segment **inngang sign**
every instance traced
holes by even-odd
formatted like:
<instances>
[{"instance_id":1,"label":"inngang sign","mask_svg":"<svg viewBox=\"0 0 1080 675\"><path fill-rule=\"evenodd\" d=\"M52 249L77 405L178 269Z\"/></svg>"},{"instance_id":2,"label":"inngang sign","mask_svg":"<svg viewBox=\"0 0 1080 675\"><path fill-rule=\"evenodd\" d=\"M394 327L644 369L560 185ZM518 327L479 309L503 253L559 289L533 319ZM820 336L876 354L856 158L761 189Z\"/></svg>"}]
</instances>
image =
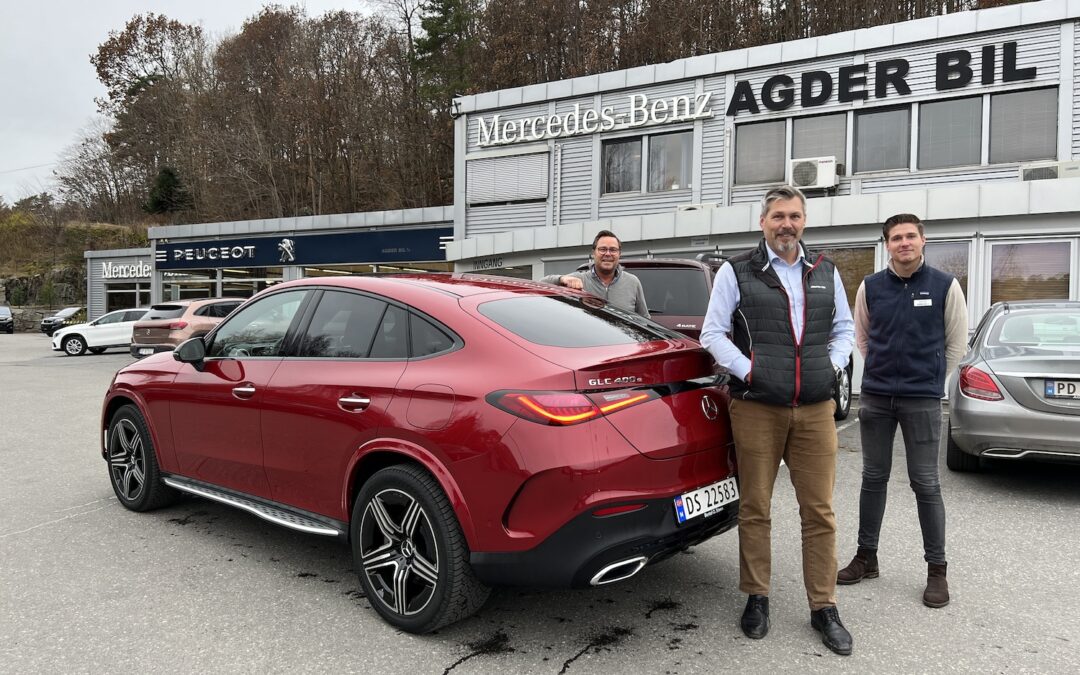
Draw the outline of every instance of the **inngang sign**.
<instances>
[{"instance_id":1,"label":"inngang sign","mask_svg":"<svg viewBox=\"0 0 1080 675\"><path fill-rule=\"evenodd\" d=\"M712 117L711 101L712 93L651 99L646 94L629 94L627 109L617 113L613 106L583 109L580 103L567 113L503 120L500 114L478 120L478 146L482 147L540 141L557 138L662 124L693 121ZM869 63L841 66L835 73L824 70L801 72L798 81L789 74L778 74L768 78L756 92L750 80L736 82L725 113L733 118L741 113L758 114L762 106L769 111L783 111L797 104L803 108L824 105L835 97L841 103L870 99L912 94L907 79L911 66L907 59L899 58ZM1000 58L1002 83L1034 80L1038 72L1035 66L1020 68L1017 63L1017 41L981 46L977 70L973 65L974 53L965 49L945 51L935 54L935 90L942 91L963 88L977 79L982 86L997 82L997 66Z\"/></svg>"}]
</instances>

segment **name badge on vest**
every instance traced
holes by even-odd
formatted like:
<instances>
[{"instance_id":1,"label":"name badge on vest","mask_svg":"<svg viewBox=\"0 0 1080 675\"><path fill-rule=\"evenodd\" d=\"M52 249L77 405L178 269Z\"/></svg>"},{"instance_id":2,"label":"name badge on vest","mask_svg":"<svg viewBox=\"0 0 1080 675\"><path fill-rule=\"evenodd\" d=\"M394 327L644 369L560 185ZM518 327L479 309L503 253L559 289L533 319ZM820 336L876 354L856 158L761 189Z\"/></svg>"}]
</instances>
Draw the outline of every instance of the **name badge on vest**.
<instances>
[{"instance_id":1,"label":"name badge on vest","mask_svg":"<svg viewBox=\"0 0 1080 675\"><path fill-rule=\"evenodd\" d=\"M925 307L932 306L932 298L916 298L913 303L915 307Z\"/></svg>"}]
</instances>

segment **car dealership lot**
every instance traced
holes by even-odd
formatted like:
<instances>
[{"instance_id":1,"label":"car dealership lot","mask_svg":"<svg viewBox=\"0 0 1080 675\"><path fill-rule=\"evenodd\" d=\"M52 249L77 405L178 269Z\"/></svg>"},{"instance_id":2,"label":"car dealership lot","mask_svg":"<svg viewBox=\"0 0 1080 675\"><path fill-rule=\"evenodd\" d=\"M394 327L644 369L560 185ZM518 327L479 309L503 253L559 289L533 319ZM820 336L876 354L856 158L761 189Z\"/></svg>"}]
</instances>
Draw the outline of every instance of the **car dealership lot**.
<instances>
[{"instance_id":1,"label":"car dealership lot","mask_svg":"<svg viewBox=\"0 0 1080 675\"><path fill-rule=\"evenodd\" d=\"M797 507L783 469L775 498L772 632L760 643L744 639L736 624L744 599L737 587L737 536L731 532L645 571L628 582L586 591L499 590L478 615L426 637L394 631L366 607L346 545L276 527L228 507L196 498L147 515L129 512L115 502L98 449L99 404L113 372L133 359L118 352L72 358L51 351L44 334L0 334L0 672L102 672L123 669L150 672L265 670L275 672L409 670L416 672L661 672L839 670L845 672L987 671L1072 672L1080 649L1080 571L1074 557L1080 546L1080 467L999 464L983 474L942 474L948 517L951 604L942 610L927 610L920 601L925 574L916 515L902 460L895 462L890 504L883 529L882 578L838 589L841 616L855 637L855 655L843 659L828 652L810 627L801 583ZM842 563L854 552L859 486L858 428L855 414L842 424L836 495Z\"/></svg>"}]
</instances>

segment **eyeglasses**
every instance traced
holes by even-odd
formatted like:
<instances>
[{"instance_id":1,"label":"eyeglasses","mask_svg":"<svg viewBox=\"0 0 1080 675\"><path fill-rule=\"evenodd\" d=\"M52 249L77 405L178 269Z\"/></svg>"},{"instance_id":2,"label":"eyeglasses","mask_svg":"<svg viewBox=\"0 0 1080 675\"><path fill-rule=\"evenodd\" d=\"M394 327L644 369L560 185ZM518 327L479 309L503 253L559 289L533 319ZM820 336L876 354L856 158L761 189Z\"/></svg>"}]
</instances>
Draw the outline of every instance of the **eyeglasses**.
<instances>
[{"instance_id":1,"label":"eyeglasses","mask_svg":"<svg viewBox=\"0 0 1080 675\"><path fill-rule=\"evenodd\" d=\"M614 247L598 247L594 250L598 253L602 255L607 254L616 254L620 253L620 248Z\"/></svg>"}]
</instances>

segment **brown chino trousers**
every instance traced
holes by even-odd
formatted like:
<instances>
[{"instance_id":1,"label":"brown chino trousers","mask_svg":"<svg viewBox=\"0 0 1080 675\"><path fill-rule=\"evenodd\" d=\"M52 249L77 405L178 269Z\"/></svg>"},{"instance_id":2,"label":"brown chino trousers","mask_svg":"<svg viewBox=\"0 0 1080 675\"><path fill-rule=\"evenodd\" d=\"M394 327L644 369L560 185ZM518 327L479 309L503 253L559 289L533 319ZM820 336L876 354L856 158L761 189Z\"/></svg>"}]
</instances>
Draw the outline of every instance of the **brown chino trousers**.
<instances>
[{"instance_id":1,"label":"brown chino trousers","mask_svg":"<svg viewBox=\"0 0 1080 675\"><path fill-rule=\"evenodd\" d=\"M769 595L771 573L771 500L781 458L786 462L799 506L801 520L803 579L811 611L835 605L836 561L836 522L832 501L836 470L837 436L833 418L834 404L831 400L797 407L787 407L733 398L729 407L737 455L741 494L739 518L740 588L746 594Z\"/></svg>"}]
</instances>

